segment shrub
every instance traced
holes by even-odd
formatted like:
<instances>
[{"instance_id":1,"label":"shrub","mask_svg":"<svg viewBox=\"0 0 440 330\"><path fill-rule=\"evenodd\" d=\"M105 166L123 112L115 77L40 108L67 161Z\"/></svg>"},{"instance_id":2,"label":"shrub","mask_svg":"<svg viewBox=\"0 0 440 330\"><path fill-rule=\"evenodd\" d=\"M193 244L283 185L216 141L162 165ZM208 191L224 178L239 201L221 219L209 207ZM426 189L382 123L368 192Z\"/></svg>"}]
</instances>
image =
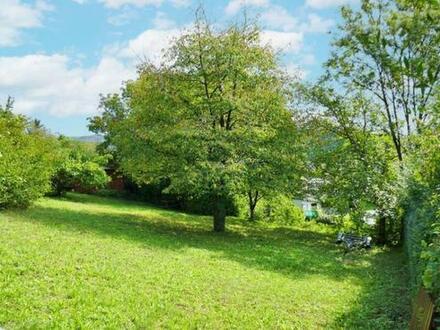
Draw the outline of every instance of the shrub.
<instances>
[{"instance_id":1,"label":"shrub","mask_svg":"<svg viewBox=\"0 0 440 330\"><path fill-rule=\"evenodd\" d=\"M190 213L206 215L210 215L213 205L213 200L207 193L200 196L194 197L168 192L169 180L164 179L157 183L145 184L139 185L133 182L129 178L125 178L125 186L129 198L139 200L157 205L163 207L185 211ZM229 197L226 201L226 211L228 216L237 216L239 213L239 208L235 200Z\"/></svg>"},{"instance_id":2,"label":"shrub","mask_svg":"<svg viewBox=\"0 0 440 330\"><path fill-rule=\"evenodd\" d=\"M325 224L330 225L336 225L337 223L337 218L336 216L324 213L321 212L316 220L316 222Z\"/></svg>"},{"instance_id":3,"label":"shrub","mask_svg":"<svg viewBox=\"0 0 440 330\"><path fill-rule=\"evenodd\" d=\"M57 156L54 139L49 136L42 128L35 127L26 117L12 114L12 103L10 100L5 109L0 106L0 208L17 207L26 207L50 190L50 179L54 169L54 161Z\"/></svg>"},{"instance_id":4,"label":"shrub","mask_svg":"<svg viewBox=\"0 0 440 330\"><path fill-rule=\"evenodd\" d=\"M377 224L375 225L369 225L364 221L365 213L364 209L359 211L348 213L348 214L336 216L334 218L335 223L339 231L349 233L353 233L357 235L364 236L371 236L373 239L374 244L377 242L376 229ZM375 221L378 221L377 217Z\"/></svg>"},{"instance_id":5,"label":"shrub","mask_svg":"<svg viewBox=\"0 0 440 330\"><path fill-rule=\"evenodd\" d=\"M256 215L257 219L264 221L285 225L290 225L304 221L304 214L302 210L294 204L292 199L287 196L283 195L278 195L267 199L263 199L257 206Z\"/></svg>"},{"instance_id":6,"label":"shrub","mask_svg":"<svg viewBox=\"0 0 440 330\"><path fill-rule=\"evenodd\" d=\"M53 193L57 195L63 195L66 191L75 190L85 192L90 192L104 187L109 182L109 178L106 173L103 167L108 159L106 156L99 156L94 150L83 143L73 141L64 137L60 137L59 140L62 157L60 161L58 162L54 176L52 178L52 185Z\"/></svg>"},{"instance_id":7,"label":"shrub","mask_svg":"<svg viewBox=\"0 0 440 330\"><path fill-rule=\"evenodd\" d=\"M183 197L182 204L183 210L188 212L198 214L209 215L213 212L211 211L214 206L214 200L209 194L205 194L194 198L187 197ZM226 215L231 216L237 216L239 213L238 208L233 198L227 197L225 200Z\"/></svg>"}]
</instances>

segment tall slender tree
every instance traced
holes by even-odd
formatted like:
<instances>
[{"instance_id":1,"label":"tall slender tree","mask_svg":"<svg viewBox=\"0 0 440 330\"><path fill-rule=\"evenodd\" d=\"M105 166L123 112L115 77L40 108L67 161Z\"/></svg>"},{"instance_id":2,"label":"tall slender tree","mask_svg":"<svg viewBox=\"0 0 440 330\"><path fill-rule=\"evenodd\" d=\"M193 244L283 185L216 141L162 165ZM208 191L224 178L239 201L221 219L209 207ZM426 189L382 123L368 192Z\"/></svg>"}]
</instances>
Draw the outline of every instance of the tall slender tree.
<instances>
[{"instance_id":1,"label":"tall slender tree","mask_svg":"<svg viewBox=\"0 0 440 330\"><path fill-rule=\"evenodd\" d=\"M361 94L377 105L367 110L370 125L378 131L389 135L392 140L397 157L402 162L406 150L411 147L409 136L422 130L432 119L432 108L435 92L440 86L440 4L438 0L362 0L360 11L354 11L347 6L342 9L343 22L333 43L333 52L326 65L327 72L322 81L336 83L335 88L347 95L355 96Z\"/></svg>"},{"instance_id":2,"label":"tall slender tree","mask_svg":"<svg viewBox=\"0 0 440 330\"><path fill-rule=\"evenodd\" d=\"M316 86L305 92L314 104L314 114L323 117L331 123L333 132L349 144L351 152L346 154L356 158L364 170L364 176L377 188L368 190L373 204L380 209L379 235L381 242L386 240L385 223L391 220L386 210L393 208L386 196L395 196L397 183L394 173L394 162L389 156L394 154L397 167L403 170L405 156L417 147L417 140L412 138L431 125L435 116L436 91L440 88L440 37L440 4L438 0L362 0L358 12L345 6L342 10L343 22L338 29L333 45L332 53L325 66L326 72ZM390 148L379 147L388 141L392 142L392 153L383 158L379 155ZM357 189L355 180L352 184L353 189Z\"/></svg>"}]
</instances>

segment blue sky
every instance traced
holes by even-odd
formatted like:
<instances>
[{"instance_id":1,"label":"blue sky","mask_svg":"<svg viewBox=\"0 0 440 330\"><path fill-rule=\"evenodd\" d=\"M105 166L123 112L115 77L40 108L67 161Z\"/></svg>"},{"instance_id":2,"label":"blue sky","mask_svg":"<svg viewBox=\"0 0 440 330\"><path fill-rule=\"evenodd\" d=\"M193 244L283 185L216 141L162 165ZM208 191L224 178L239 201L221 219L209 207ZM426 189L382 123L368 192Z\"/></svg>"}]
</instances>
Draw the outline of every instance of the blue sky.
<instances>
[{"instance_id":1,"label":"blue sky","mask_svg":"<svg viewBox=\"0 0 440 330\"><path fill-rule=\"evenodd\" d=\"M322 62L328 57L331 34L339 20L339 5L356 5L357 0L137 0L0 0L0 102L4 103L8 95L15 98L15 111L39 119L53 132L73 136L88 134L86 118L98 113L99 94L119 91L122 81L135 78L137 65L142 57L154 62L160 61L161 49L166 48L172 38L178 36L181 30L190 25L193 20L195 8L200 4L204 6L210 20L221 26L237 18L244 7L252 15L259 15L262 28L262 42L270 44L283 53L283 64L287 70L301 75L302 79L313 80L320 74Z\"/></svg>"}]
</instances>

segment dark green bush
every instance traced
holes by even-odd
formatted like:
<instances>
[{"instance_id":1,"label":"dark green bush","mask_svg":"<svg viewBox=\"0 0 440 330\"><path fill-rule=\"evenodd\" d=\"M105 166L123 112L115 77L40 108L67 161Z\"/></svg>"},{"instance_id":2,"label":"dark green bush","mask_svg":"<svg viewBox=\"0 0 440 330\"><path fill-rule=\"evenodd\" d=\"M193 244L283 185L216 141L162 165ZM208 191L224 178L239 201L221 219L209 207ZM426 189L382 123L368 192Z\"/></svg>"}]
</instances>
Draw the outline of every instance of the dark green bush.
<instances>
[{"instance_id":1,"label":"dark green bush","mask_svg":"<svg viewBox=\"0 0 440 330\"><path fill-rule=\"evenodd\" d=\"M193 198L186 196L168 192L169 181L164 179L159 183L138 185L128 178L124 178L125 186L128 198L142 201L154 204L159 206L187 212L195 214L210 215L213 207L213 199L207 194ZM227 215L232 216L237 216L239 212L238 207L233 198L228 198L226 205Z\"/></svg>"}]
</instances>

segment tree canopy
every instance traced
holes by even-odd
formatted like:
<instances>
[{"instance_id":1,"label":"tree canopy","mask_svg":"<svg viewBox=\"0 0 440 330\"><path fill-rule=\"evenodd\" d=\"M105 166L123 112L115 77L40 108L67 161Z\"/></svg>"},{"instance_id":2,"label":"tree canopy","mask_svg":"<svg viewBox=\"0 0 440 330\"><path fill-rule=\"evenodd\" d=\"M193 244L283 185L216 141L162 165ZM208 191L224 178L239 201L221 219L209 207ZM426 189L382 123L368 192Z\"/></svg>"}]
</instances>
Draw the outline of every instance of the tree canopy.
<instances>
[{"instance_id":1,"label":"tree canopy","mask_svg":"<svg viewBox=\"0 0 440 330\"><path fill-rule=\"evenodd\" d=\"M343 22L333 43L333 52L326 65L327 71L321 82L328 82L336 90L342 88L344 96L350 95L356 97L362 96L372 102L365 112L357 115L367 116L369 126L391 137L397 157L402 160L407 149L411 147L408 137L421 131L433 118L433 109L432 105L435 100L435 91L440 87L440 27L438 23L440 19L440 5L438 1L410 0L385 1L381 0L362 0L360 11L355 11L349 7L342 8Z\"/></svg>"},{"instance_id":2,"label":"tree canopy","mask_svg":"<svg viewBox=\"0 0 440 330\"><path fill-rule=\"evenodd\" d=\"M139 67L139 78L126 84L121 100L112 102L120 109L125 107L124 111L109 111L113 114L123 113L123 119L115 120L116 114L92 119L92 125L99 127L105 126L118 153L123 170L139 183L148 183L166 178L170 180L169 190L184 193L193 196L208 194L213 201L214 231L225 230L225 201L231 194L280 189L294 183L295 170L298 160L295 151L297 138L295 124L288 110L289 98L288 77L280 71L274 51L268 46L262 46L258 27L253 24L234 25L220 31L209 25L203 15L199 15L195 25L174 42L161 66L156 66L146 63Z\"/></svg>"}]
</instances>

